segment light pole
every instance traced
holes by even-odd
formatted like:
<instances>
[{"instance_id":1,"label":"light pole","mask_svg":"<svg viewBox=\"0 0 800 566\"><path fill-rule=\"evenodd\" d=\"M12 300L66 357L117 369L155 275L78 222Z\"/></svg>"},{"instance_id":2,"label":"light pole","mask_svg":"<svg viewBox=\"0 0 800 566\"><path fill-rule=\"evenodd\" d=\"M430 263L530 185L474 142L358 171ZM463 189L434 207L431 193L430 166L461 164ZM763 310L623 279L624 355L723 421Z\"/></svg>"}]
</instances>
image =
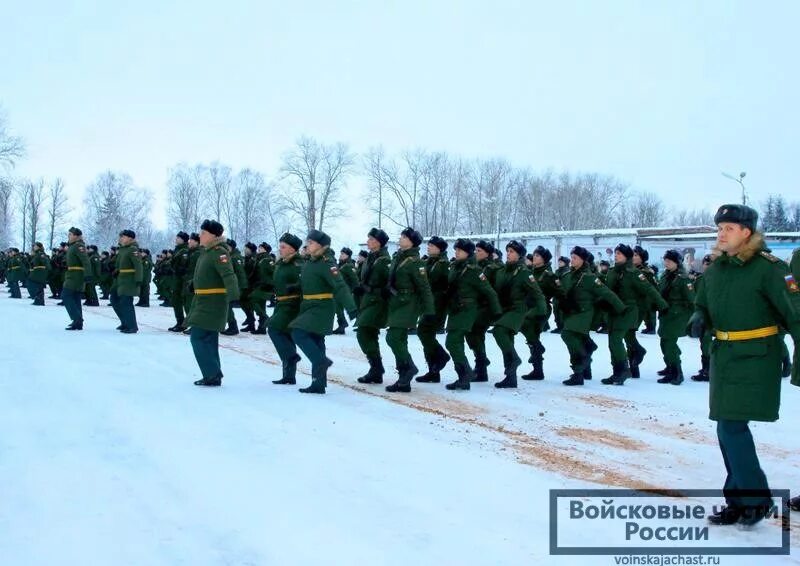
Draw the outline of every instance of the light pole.
<instances>
[{"instance_id":1,"label":"light pole","mask_svg":"<svg viewBox=\"0 0 800 566\"><path fill-rule=\"evenodd\" d=\"M740 184L742 191L742 204L745 205L747 200L745 186L742 179L746 176L746 172L740 172L739 176L735 177L732 175L725 172L721 172L723 176L736 182Z\"/></svg>"}]
</instances>

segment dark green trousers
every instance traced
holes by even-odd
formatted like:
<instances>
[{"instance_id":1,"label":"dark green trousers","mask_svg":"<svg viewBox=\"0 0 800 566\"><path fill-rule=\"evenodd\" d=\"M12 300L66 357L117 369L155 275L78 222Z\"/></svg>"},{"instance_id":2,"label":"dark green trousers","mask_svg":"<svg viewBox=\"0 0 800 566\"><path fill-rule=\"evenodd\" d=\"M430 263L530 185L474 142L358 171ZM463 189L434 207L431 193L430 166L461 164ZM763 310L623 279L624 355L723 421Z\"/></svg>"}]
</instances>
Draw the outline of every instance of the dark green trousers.
<instances>
[{"instance_id":1,"label":"dark green trousers","mask_svg":"<svg viewBox=\"0 0 800 566\"><path fill-rule=\"evenodd\" d=\"M760 465L751 433L747 421L719 420L717 424L717 433L720 448L727 473L726 480L723 489L727 504L734 507L753 506L762 504L769 500L771 496L766 477ZM745 497L738 493L739 490L756 490Z\"/></svg>"},{"instance_id":2,"label":"dark green trousers","mask_svg":"<svg viewBox=\"0 0 800 566\"><path fill-rule=\"evenodd\" d=\"M463 330L448 330L446 337L445 346L453 361L454 365L462 364L466 365L468 362L465 351L465 342L466 332Z\"/></svg>"},{"instance_id":3,"label":"dark green trousers","mask_svg":"<svg viewBox=\"0 0 800 566\"><path fill-rule=\"evenodd\" d=\"M117 315L123 328L127 329L138 330L135 310L133 304L133 296L121 296L117 294L117 292L112 290L110 296L110 304Z\"/></svg>"},{"instance_id":4,"label":"dark green trousers","mask_svg":"<svg viewBox=\"0 0 800 566\"><path fill-rule=\"evenodd\" d=\"M660 344L664 361L668 365L679 365L681 362L681 350L679 347L677 338L668 338L662 337L660 340Z\"/></svg>"},{"instance_id":5,"label":"dark green trousers","mask_svg":"<svg viewBox=\"0 0 800 566\"><path fill-rule=\"evenodd\" d=\"M514 351L514 337L516 333L512 329L502 326L495 326L492 333L499 348L504 355L513 351Z\"/></svg>"},{"instance_id":6,"label":"dark green trousers","mask_svg":"<svg viewBox=\"0 0 800 566\"><path fill-rule=\"evenodd\" d=\"M587 339L588 335L581 333L568 330L562 328L561 336L562 340L565 344L568 350L570 358L570 365L575 373L579 373L586 369L588 358L588 354L586 350Z\"/></svg>"},{"instance_id":7,"label":"dark green trousers","mask_svg":"<svg viewBox=\"0 0 800 566\"><path fill-rule=\"evenodd\" d=\"M408 351L408 328L390 327L387 332L386 340L387 344L391 348L398 366L412 359Z\"/></svg>"},{"instance_id":8,"label":"dark green trousers","mask_svg":"<svg viewBox=\"0 0 800 566\"><path fill-rule=\"evenodd\" d=\"M466 335L466 340L467 344L472 351L477 359L486 358L485 338L489 327L479 321L484 320L488 320L488 318L484 318L485 313L479 312L478 320L472 328Z\"/></svg>"},{"instance_id":9,"label":"dark green trousers","mask_svg":"<svg viewBox=\"0 0 800 566\"><path fill-rule=\"evenodd\" d=\"M417 327L417 335L423 347L423 350L426 361L435 359L442 348L436 338L438 331L443 325L444 321L444 317L438 315L431 320L426 319L420 321Z\"/></svg>"},{"instance_id":10,"label":"dark green trousers","mask_svg":"<svg viewBox=\"0 0 800 566\"><path fill-rule=\"evenodd\" d=\"M623 362L629 359L629 357L639 350L640 346L636 337L636 331L633 329L616 329L609 331L608 338L608 345L612 363L617 362Z\"/></svg>"},{"instance_id":11,"label":"dark green trousers","mask_svg":"<svg viewBox=\"0 0 800 566\"><path fill-rule=\"evenodd\" d=\"M184 305L183 284L180 279L176 279L171 296L171 303L173 307L175 317L177 324L182 324L185 319Z\"/></svg>"},{"instance_id":12,"label":"dark green trousers","mask_svg":"<svg viewBox=\"0 0 800 566\"><path fill-rule=\"evenodd\" d=\"M356 335L358 343L362 351L369 360L380 356L379 335L380 329L373 327L359 325L356 331Z\"/></svg>"},{"instance_id":13,"label":"dark green trousers","mask_svg":"<svg viewBox=\"0 0 800 566\"><path fill-rule=\"evenodd\" d=\"M201 371L203 379L209 380L224 377L222 376L218 345L219 341L219 332L207 330L196 327L192 327L190 335L190 340L196 360Z\"/></svg>"},{"instance_id":14,"label":"dark green trousers","mask_svg":"<svg viewBox=\"0 0 800 566\"><path fill-rule=\"evenodd\" d=\"M83 294L66 288L62 292L62 301L72 322L83 322L81 302L83 298Z\"/></svg>"}]
</instances>

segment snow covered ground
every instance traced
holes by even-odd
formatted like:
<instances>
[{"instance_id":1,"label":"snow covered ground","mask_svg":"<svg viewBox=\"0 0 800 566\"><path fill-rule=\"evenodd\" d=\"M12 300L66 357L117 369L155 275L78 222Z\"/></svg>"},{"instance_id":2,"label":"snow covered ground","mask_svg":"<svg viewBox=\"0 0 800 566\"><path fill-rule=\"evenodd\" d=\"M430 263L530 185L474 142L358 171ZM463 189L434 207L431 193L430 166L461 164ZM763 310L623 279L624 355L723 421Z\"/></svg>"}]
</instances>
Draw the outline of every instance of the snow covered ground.
<instances>
[{"instance_id":1,"label":"snow covered ground","mask_svg":"<svg viewBox=\"0 0 800 566\"><path fill-rule=\"evenodd\" d=\"M725 476L712 422L707 419L707 385L688 380L700 361L697 341L682 339L687 381L680 387L656 384L655 372L662 367L657 337L640 337L648 352L640 378L618 388L598 383L610 370L604 336L596 336L595 379L580 389L560 385L568 373L566 350L558 335L546 334L545 382L522 382L518 391L496 390L491 383L474 385L470 392L448 392L443 385L415 385L411 395L390 395L380 386L359 386L354 379L367 368L353 335L329 337L330 383L326 396L301 396L295 387L271 385L281 371L267 336L221 337L224 387L204 390L191 384L199 375L187 337L164 331L173 323L171 308L137 309L141 333L127 336L114 331L117 322L110 307L85 308L85 331L66 333L67 315L50 299L46 308L33 308L28 300L12 300L0 291L0 528L0 565L408 564L615 564L613 557L551 556L550 549L549 489L618 487L680 489L719 489ZM763 467L773 488L800 489L798 461L800 391L785 382L781 421L752 425ZM773 520L748 533L729 526L715 530L714 536L732 546L780 529ZM721 557L721 564L781 564L798 562L796 553L789 557ZM612 526L601 522L586 529L585 540L600 545ZM501 355L491 344L490 382L501 378ZM410 338L416 362L424 368L418 339ZM793 520L791 543L800 544L800 522ZM302 361L299 386L309 383L308 364ZM527 348L518 340L519 354L527 360ZM444 371L446 382L455 378L451 366Z\"/></svg>"}]
</instances>

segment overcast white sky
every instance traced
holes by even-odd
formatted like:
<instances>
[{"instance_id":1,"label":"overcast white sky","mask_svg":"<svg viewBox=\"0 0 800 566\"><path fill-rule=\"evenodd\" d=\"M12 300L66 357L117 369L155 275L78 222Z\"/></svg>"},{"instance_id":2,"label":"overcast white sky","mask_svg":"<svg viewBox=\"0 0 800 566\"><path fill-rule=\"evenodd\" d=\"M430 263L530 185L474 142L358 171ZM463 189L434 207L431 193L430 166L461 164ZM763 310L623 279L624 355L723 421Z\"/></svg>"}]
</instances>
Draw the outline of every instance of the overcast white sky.
<instances>
[{"instance_id":1,"label":"overcast white sky","mask_svg":"<svg viewBox=\"0 0 800 566\"><path fill-rule=\"evenodd\" d=\"M416 146L472 157L504 156L519 165L612 174L628 181L637 189L656 191L670 206L715 208L720 202L739 200L739 186L719 174L744 170L751 197L760 202L770 191L800 199L795 166L800 125L797 23L800 19L800 1L603 1L552 2L460 1L212 2L207 0L118 2L60 1L4 2L0 24L0 100L14 129L28 140L29 154L15 174L64 178L74 201L97 173L109 168L129 172L137 183L157 191L161 209L167 169L177 163L219 160L235 167L249 166L273 175L281 155L303 133L325 141L346 141L358 152L381 142L390 152ZM341 241L354 242L370 225L354 186L350 200L354 212L330 231Z\"/></svg>"}]
</instances>

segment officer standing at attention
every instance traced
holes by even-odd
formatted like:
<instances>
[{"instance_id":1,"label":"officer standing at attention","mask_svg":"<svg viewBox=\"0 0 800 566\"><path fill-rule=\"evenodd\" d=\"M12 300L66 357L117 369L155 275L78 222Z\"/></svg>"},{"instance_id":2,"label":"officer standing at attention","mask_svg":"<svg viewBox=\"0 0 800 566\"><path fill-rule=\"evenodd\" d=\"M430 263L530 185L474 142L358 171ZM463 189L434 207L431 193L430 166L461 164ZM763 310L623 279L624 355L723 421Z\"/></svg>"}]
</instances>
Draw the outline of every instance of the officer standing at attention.
<instances>
[{"instance_id":1,"label":"officer standing at attention","mask_svg":"<svg viewBox=\"0 0 800 566\"><path fill-rule=\"evenodd\" d=\"M139 331L133 302L133 298L140 295L143 276L141 260L138 253L139 249L135 240L136 236L134 231L127 229L120 232L119 237L119 246L115 262L114 281L112 285L110 296L110 302L121 323L116 329L125 334L133 334Z\"/></svg>"},{"instance_id":2,"label":"officer standing at attention","mask_svg":"<svg viewBox=\"0 0 800 566\"><path fill-rule=\"evenodd\" d=\"M32 256L30 272L28 279L28 286L34 300L33 305L40 306L45 306L44 295L44 290L47 280L50 267L50 260L44 251L43 244L36 242L32 248Z\"/></svg>"},{"instance_id":3,"label":"officer standing at attention","mask_svg":"<svg viewBox=\"0 0 800 566\"><path fill-rule=\"evenodd\" d=\"M62 292L62 300L72 322L65 330L83 330L83 322L81 302L86 283L92 282L91 268L85 244L82 238L82 232L79 228L71 227L68 232L68 249L66 255L66 270L64 284Z\"/></svg>"},{"instance_id":4,"label":"officer standing at attention","mask_svg":"<svg viewBox=\"0 0 800 566\"><path fill-rule=\"evenodd\" d=\"M198 386L220 386L223 376L219 354L219 334L226 326L229 302L239 298L238 280L234 272L229 248L223 235L223 226L215 220L206 220L202 223L199 235L201 247L190 289L195 295L189 315L186 321L191 330L190 338L194 354L202 374L202 379L193 382Z\"/></svg>"},{"instance_id":5,"label":"officer standing at attention","mask_svg":"<svg viewBox=\"0 0 800 566\"><path fill-rule=\"evenodd\" d=\"M771 422L778 419L781 387L782 343L780 328L786 329L794 341L796 361L800 347L800 288L784 262L766 252L763 235L756 230L758 216L755 210L744 205L730 204L721 206L714 217L718 228L717 247L722 253L706 270L696 301L696 310L690 322L692 337L701 337L705 328L713 328L715 340L712 346L709 389L710 419L717 422L717 435L727 475L723 490L727 504L720 512L709 517L711 524L752 526L762 520L772 508L773 503L766 477L760 466L752 436L748 426L749 420ZM800 376L796 365L791 382L800 386Z\"/></svg>"}]
</instances>

